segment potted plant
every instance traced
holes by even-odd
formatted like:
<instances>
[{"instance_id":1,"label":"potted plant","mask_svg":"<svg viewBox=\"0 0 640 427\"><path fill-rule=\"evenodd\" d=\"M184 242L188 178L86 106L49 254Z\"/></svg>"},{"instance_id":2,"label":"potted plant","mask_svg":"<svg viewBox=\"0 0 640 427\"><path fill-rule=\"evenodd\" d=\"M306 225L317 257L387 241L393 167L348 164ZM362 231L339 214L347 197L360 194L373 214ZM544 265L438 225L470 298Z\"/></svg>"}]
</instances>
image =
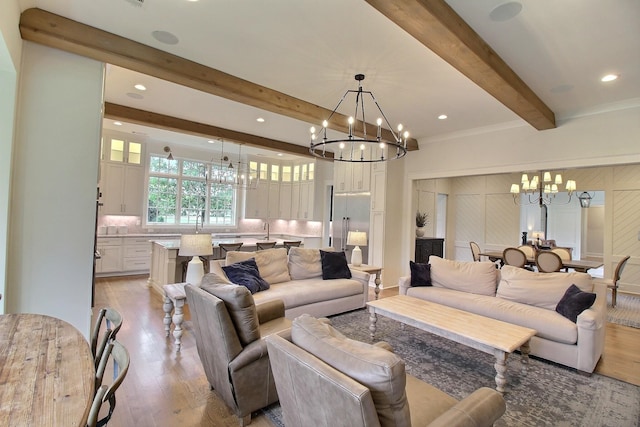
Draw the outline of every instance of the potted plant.
<instances>
[{"instance_id":1,"label":"potted plant","mask_svg":"<svg viewBox=\"0 0 640 427\"><path fill-rule=\"evenodd\" d=\"M416 224L416 237L420 237L424 236L424 228L428 223L428 213L424 212L420 212L419 209L416 213L416 218L415 216Z\"/></svg>"}]
</instances>

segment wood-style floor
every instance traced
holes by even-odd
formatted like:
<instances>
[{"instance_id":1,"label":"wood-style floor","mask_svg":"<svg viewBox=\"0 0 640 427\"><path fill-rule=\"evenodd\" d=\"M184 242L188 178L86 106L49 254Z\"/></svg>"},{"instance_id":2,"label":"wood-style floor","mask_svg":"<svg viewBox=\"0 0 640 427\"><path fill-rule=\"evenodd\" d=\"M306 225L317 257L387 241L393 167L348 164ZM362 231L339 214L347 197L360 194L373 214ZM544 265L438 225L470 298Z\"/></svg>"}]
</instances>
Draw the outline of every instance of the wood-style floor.
<instances>
[{"instance_id":1,"label":"wood-style floor","mask_svg":"<svg viewBox=\"0 0 640 427\"><path fill-rule=\"evenodd\" d=\"M116 427L232 426L238 427L238 420L209 387L196 350L195 341L188 321L182 340L182 351L176 355L172 336L165 337L163 320L162 298L146 285L147 276L97 279L94 312L105 306L116 308L124 317L124 323L117 337L129 350L131 357L131 369L117 393L117 405L109 426ZM595 372L640 386L640 329L611 324L607 324L605 350ZM254 416L251 425L257 427L272 427L272 423L264 416ZM381 298L397 294L397 287L381 291ZM185 305L185 321L190 319L189 309ZM371 290L370 299L374 296Z\"/></svg>"}]
</instances>

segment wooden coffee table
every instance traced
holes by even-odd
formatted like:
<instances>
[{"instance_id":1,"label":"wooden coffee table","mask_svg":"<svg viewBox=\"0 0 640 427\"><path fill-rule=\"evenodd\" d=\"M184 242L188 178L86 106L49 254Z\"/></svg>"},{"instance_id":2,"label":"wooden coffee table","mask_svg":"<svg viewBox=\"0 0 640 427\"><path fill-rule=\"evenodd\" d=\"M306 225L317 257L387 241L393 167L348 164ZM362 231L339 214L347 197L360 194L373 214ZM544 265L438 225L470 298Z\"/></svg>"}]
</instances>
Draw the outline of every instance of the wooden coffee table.
<instances>
[{"instance_id":1,"label":"wooden coffee table","mask_svg":"<svg viewBox=\"0 0 640 427\"><path fill-rule=\"evenodd\" d=\"M374 339L378 314L467 346L495 356L496 360L494 366L496 370L495 382L497 391L501 393L505 391L506 380L505 376L506 368L506 361L509 354L519 348L521 352L523 363L528 363L529 345L530 338L536 334L536 330L519 326L416 298L403 295L398 295L366 303L370 312L370 327L371 339Z\"/></svg>"}]
</instances>

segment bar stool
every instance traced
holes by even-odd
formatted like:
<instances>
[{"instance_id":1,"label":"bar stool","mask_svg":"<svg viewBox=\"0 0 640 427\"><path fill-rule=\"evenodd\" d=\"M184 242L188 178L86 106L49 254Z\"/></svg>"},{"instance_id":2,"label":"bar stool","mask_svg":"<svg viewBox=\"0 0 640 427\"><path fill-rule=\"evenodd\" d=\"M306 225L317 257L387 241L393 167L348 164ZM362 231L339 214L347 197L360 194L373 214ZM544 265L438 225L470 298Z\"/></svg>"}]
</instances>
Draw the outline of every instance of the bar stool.
<instances>
[{"instance_id":1,"label":"bar stool","mask_svg":"<svg viewBox=\"0 0 640 427\"><path fill-rule=\"evenodd\" d=\"M222 259L226 258L226 256L227 252L232 251L238 251L243 245L242 241L239 243L222 243L218 244L218 245L220 249L220 259Z\"/></svg>"},{"instance_id":2,"label":"bar stool","mask_svg":"<svg viewBox=\"0 0 640 427\"><path fill-rule=\"evenodd\" d=\"M300 241L285 241L284 240L283 245L288 253L291 247L298 247L300 246L302 242Z\"/></svg>"},{"instance_id":3,"label":"bar stool","mask_svg":"<svg viewBox=\"0 0 640 427\"><path fill-rule=\"evenodd\" d=\"M257 242L256 245L258 251L268 249L274 248L276 244L276 242Z\"/></svg>"}]
</instances>

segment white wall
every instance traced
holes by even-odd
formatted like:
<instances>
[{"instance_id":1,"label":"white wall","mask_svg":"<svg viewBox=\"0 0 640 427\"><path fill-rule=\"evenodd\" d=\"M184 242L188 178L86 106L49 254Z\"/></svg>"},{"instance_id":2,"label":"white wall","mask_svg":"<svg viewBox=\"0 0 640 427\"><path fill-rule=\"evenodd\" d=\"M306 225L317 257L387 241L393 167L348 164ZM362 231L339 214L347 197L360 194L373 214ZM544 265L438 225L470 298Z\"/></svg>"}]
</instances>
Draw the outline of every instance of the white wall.
<instances>
[{"instance_id":1,"label":"white wall","mask_svg":"<svg viewBox=\"0 0 640 427\"><path fill-rule=\"evenodd\" d=\"M28 42L24 43L19 85L15 151L13 169L8 264L7 311L41 313L64 319L88 336L91 322L91 293L96 189L101 128L104 67L100 62Z\"/></svg>"}]
</instances>

